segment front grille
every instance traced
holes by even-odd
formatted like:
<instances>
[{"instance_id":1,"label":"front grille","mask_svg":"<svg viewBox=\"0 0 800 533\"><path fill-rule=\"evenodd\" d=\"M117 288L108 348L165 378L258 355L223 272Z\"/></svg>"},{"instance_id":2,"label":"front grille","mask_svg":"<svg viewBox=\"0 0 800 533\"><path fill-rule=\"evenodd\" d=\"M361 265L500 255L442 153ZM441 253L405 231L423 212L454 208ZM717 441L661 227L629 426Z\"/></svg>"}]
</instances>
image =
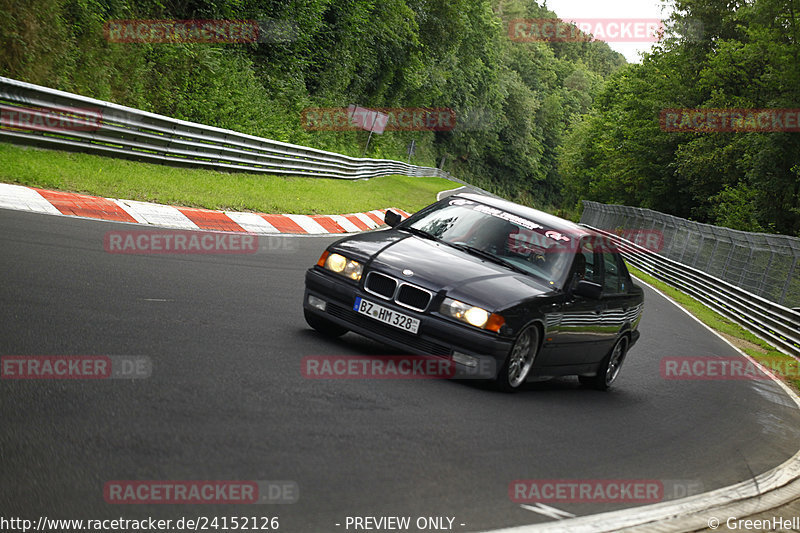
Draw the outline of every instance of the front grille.
<instances>
[{"instance_id":1,"label":"front grille","mask_svg":"<svg viewBox=\"0 0 800 533\"><path fill-rule=\"evenodd\" d=\"M327 305L327 312L350 323L364 327L378 335L393 340L411 348L417 352L428 355L445 356L449 356L451 352L449 347L441 344L423 339L417 335L411 334L373 320L350 309L346 309L329 301Z\"/></svg>"},{"instance_id":2,"label":"front grille","mask_svg":"<svg viewBox=\"0 0 800 533\"><path fill-rule=\"evenodd\" d=\"M401 285L396 297L396 301L397 303L419 311L425 311L432 297L431 293L427 291L408 284Z\"/></svg>"},{"instance_id":3,"label":"front grille","mask_svg":"<svg viewBox=\"0 0 800 533\"><path fill-rule=\"evenodd\" d=\"M372 271L367 274L364 287L367 292L377 295L389 300L393 300L400 305L423 313L427 308L433 296L431 292L420 287L403 282L398 282L396 279L376 271Z\"/></svg>"},{"instance_id":4,"label":"front grille","mask_svg":"<svg viewBox=\"0 0 800 533\"><path fill-rule=\"evenodd\" d=\"M367 276L365 284L365 289L369 292L376 294L385 298L390 299L394 296L397 284L397 281L392 278L377 272L370 272Z\"/></svg>"}]
</instances>

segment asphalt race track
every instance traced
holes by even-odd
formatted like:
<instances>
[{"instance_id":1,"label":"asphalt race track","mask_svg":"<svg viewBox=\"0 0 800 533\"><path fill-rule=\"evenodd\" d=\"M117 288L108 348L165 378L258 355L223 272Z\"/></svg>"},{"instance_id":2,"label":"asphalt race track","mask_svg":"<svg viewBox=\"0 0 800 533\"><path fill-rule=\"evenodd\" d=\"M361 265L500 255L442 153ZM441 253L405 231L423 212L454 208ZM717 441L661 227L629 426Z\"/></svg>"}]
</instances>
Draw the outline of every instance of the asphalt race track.
<instances>
[{"instance_id":1,"label":"asphalt race track","mask_svg":"<svg viewBox=\"0 0 800 533\"><path fill-rule=\"evenodd\" d=\"M800 442L800 413L783 391L770 381L674 381L661 378L658 361L665 356L736 355L734 349L647 287L641 340L630 353L615 388L605 393L582 388L574 378L531 384L513 396L495 392L479 383L436 380L310 380L301 376L301 358L310 355L378 355L399 353L350 333L339 340L328 340L305 326L301 306L304 274L334 237L274 237L255 255L119 255L104 252L103 235L111 229L133 229L119 224L0 209L0 355L132 355L149 357L153 364L152 377L135 380L0 380L0 506L6 515L29 518L170 518L208 516L278 516L283 532L345 531L346 516L454 516L454 531L476 531L552 520L509 500L509 483L518 479L636 479L679 480L686 486L710 490L738 482L779 465L795 453ZM300 486L299 502L285 505L115 505L104 502L103 485L111 480L293 480ZM572 503L551 505L579 516L619 508L620 504Z\"/></svg>"}]
</instances>

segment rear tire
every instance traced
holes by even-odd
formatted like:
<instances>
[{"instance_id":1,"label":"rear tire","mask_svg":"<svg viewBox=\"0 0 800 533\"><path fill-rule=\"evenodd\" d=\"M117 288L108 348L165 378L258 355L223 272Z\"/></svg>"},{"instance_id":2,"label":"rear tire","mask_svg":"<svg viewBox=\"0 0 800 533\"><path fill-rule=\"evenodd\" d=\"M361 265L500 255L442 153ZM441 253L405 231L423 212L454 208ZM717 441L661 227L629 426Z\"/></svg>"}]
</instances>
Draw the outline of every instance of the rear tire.
<instances>
[{"instance_id":1,"label":"rear tire","mask_svg":"<svg viewBox=\"0 0 800 533\"><path fill-rule=\"evenodd\" d=\"M628 338L624 336L619 338L610 352L602 361L595 376L579 376L579 381L585 386L603 391L608 389L616 380L627 353L628 342Z\"/></svg>"},{"instance_id":2,"label":"rear tire","mask_svg":"<svg viewBox=\"0 0 800 533\"><path fill-rule=\"evenodd\" d=\"M348 329L333 323L305 309L304 310L304 314L307 324L317 331L327 336L336 338L348 332Z\"/></svg>"},{"instance_id":3,"label":"rear tire","mask_svg":"<svg viewBox=\"0 0 800 533\"><path fill-rule=\"evenodd\" d=\"M539 331L536 325L532 324L525 328L516 338L509 353L496 378L495 384L498 389L504 392L515 392L525 382L532 367L539 349Z\"/></svg>"}]
</instances>

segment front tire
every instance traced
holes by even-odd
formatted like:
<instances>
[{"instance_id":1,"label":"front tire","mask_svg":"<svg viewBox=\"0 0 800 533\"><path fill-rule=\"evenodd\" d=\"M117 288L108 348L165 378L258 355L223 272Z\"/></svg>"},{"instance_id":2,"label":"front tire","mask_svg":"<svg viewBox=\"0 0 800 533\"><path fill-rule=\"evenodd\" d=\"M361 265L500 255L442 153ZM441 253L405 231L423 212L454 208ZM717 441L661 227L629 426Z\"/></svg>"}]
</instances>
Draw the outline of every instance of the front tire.
<instances>
[{"instance_id":1,"label":"front tire","mask_svg":"<svg viewBox=\"0 0 800 533\"><path fill-rule=\"evenodd\" d=\"M606 390L612 385L617 378L627 353L628 340L625 336L619 338L610 352L602 361L595 376L579 376L580 382L584 385L601 391Z\"/></svg>"},{"instance_id":2,"label":"front tire","mask_svg":"<svg viewBox=\"0 0 800 533\"><path fill-rule=\"evenodd\" d=\"M529 325L518 335L496 379L495 384L499 390L506 392L515 392L525 382L532 367L539 349L539 331L536 325Z\"/></svg>"},{"instance_id":3,"label":"front tire","mask_svg":"<svg viewBox=\"0 0 800 533\"><path fill-rule=\"evenodd\" d=\"M305 309L304 312L305 319L309 326L310 326L317 331L327 336L336 338L348 332L348 329L333 323Z\"/></svg>"}]
</instances>

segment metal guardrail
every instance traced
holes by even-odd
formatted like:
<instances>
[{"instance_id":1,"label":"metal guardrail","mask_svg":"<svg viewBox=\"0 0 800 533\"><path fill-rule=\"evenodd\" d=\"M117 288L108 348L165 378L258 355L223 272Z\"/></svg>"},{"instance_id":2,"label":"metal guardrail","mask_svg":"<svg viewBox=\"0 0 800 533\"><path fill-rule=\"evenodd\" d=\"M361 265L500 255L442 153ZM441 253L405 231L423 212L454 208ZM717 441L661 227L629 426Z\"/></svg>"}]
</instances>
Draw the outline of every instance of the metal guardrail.
<instances>
[{"instance_id":1,"label":"metal guardrail","mask_svg":"<svg viewBox=\"0 0 800 533\"><path fill-rule=\"evenodd\" d=\"M663 241L659 254L717 277L745 290L784 306L792 308L800 308L800 238L784 235L748 232L696 222L649 209L584 201L584 209L581 220L587 224L605 229L622 228L629 230L653 230L661 234Z\"/></svg>"},{"instance_id":2,"label":"metal guardrail","mask_svg":"<svg viewBox=\"0 0 800 533\"><path fill-rule=\"evenodd\" d=\"M155 163L209 168L225 172L237 171L326 178L359 179L397 174L418 177L440 177L463 183L437 168L417 166L395 160L358 158L249 135L233 131L180 120L66 92L7 78L0 77L0 141L63 150L78 151Z\"/></svg>"},{"instance_id":3,"label":"metal guardrail","mask_svg":"<svg viewBox=\"0 0 800 533\"><path fill-rule=\"evenodd\" d=\"M783 306L751 293L714 276L692 267L662 256L650 250L609 232L583 224L605 235L614 241L625 260L642 271L692 296L713 310L739 324L787 354L800 358L800 312Z\"/></svg>"}]
</instances>

